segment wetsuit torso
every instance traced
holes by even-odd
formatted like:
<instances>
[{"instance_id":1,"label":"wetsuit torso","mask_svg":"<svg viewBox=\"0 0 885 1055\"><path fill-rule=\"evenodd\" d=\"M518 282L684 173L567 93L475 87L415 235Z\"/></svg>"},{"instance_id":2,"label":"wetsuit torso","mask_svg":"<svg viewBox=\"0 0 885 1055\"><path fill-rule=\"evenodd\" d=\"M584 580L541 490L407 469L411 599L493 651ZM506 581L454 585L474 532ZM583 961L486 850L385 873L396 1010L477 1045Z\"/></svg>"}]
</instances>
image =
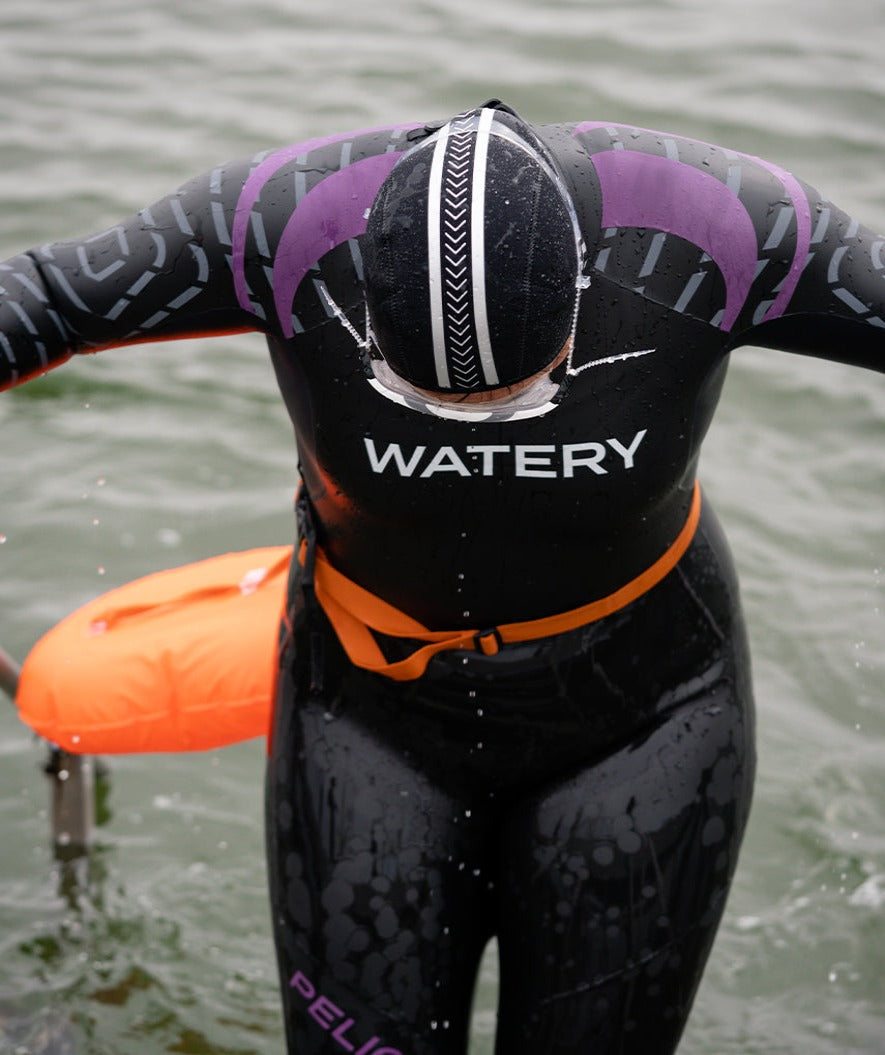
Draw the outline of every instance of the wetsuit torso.
<instances>
[{"instance_id":1,"label":"wetsuit torso","mask_svg":"<svg viewBox=\"0 0 885 1055\"><path fill-rule=\"evenodd\" d=\"M0 265L0 387L19 382L77 353L136 341L263 330L291 419L320 541L335 568L431 628L473 627L551 615L609 594L651 566L676 539L688 515L700 447L718 399L730 351L745 344L775 347L884 370L885 260L882 240L776 165L680 137L615 124L539 126L566 176L587 245L592 285L583 294L576 346L578 373L558 408L543 417L492 424L436 419L393 404L370 388L356 342L332 312L324 289L360 330L364 320L360 242L366 211L395 160L430 130L415 124L316 140L218 168L135 217L87 240L43 247ZM672 575L630 607L582 631L483 658L453 653L436 659L422 679L399 686L349 665L322 615L293 593L294 638L284 650L268 789L269 853L274 921L291 1050L434 1053L463 1051L472 973L487 935L497 932L503 955L499 1052L535 1052L673 1051L719 917L748 811L753 766L751 701L745 643L727 551L707 507L696 540Z\"/></svg>"},{"instance_id":2,"label":"wetsuit torso","mask_svg":"<svg viewBox=\"0 0 885 1055\"><path fill-rule=\"evenodd\" d=\"M294 422L305 481L317 511L328 556L349 576L433 627L465 626L545 615L607 594L651 564L672 540L686 516L699 449L719 395L728 353L739 344L769 344L883 369L881 317L885 316L885 263L878 238L773 164L685 139L619 126L581 124L540 129L560 161L578 207L592 267L578 331L578 362L602 361L577 377L557 412L539 419L488 426L430 419L392 406L369 388L355 342L331 314L320 285L362 326L360 235L375 191L400 153L426 134L423 127L366 132L315 141L214 170L131 220L86 241L42 248L2 266L0 386L52 365L71 354L127 341L246 329L265 330L286 404ZM648 354L606 363L629 352Z\"/></svg>"}]
</instances>

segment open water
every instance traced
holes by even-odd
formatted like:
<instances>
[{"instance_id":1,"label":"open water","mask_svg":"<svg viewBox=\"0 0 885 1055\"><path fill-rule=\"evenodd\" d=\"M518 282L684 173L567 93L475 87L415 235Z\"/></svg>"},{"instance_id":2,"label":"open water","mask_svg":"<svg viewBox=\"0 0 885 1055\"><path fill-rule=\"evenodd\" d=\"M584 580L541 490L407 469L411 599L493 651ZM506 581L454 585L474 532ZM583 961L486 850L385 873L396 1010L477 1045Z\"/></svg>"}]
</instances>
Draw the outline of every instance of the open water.
<instances>
[{"instance_id":1,"label":"open water","mask_svg":"<svg viewBox=\"0 0 885 1055\"><path fill-rule=\"evenodd\" d=\"M759 154L791 169L876 228L885 229L885 26L881 4L867 0L551 0L447 0L299 3L276 0L2 0L0 10L0 258L44 241L100 229L219 161L318 134L384 121L443 116L498 95L535 120L611 119L665 129ZM874 1055L885 1047L885 376L750 348L737 354L701 469L737 552L755 654L761 768L754 811L732 899L680 1051L685 1055ZM271 1055L283 1049L265 895L261 825L262 745L257 741L206 755L115 758L99 850L72 874L54 861L47 842L48 789L39 771L45 752L5 706L0 724L0 1051L143 1055L165 1052ZM222 551L289 540L294 475L291 438L259 337L237 337L120 351L69 366L0 400L0 643L21 657L36 637L80 602L140 574ZM488 956L477 1001L472 1055L492 1052L495 964Z\"/></svg>"}]
</instances>

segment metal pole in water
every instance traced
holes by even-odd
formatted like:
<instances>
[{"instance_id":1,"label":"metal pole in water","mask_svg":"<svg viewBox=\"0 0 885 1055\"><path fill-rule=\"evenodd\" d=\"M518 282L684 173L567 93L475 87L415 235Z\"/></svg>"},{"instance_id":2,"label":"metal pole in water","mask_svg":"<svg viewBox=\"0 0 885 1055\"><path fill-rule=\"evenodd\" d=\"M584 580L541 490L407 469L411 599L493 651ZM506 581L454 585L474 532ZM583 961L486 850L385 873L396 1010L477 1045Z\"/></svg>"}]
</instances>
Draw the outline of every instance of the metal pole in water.
<instances>
[{"instance_id":1,"label":"metal pole in water","mask_svg":"<svg viewBox=\"0 0 885 1055\"><path fill-rule=\"evenodd\" d=\"M54 745L49 745L49 754L44 769L51 782L51 837L56 856L66 858L78 856L88 849L92 840L94 824L94 778L92 761L89 757L72 754ZM0 687L14 702L21 668L0 646Z\"/></svg>"},{"instance_id":2,"label":"metal pole in water","mask_svg":"<svg viewBox=\"0 0 885 1055\"><path fill-rule=\"evenodd\" d=\"M72 754L52 745L44 769L51 782L51 812L52 840L56 856L62 858L76 857L87 851L92 841L94 822L94 772L91 758Z\"/></svg>"},{"instance_id":3,"label":"metal pole in water","mask_svg":"<svg viewBox=\"0 0 885 1055\"><path fill-rule=\"evenodd\" d=\"M4 650L0 646L0 689L8 695L10 699L14 700L20 672L20 668Z\"/></svg>"}]
</instances>

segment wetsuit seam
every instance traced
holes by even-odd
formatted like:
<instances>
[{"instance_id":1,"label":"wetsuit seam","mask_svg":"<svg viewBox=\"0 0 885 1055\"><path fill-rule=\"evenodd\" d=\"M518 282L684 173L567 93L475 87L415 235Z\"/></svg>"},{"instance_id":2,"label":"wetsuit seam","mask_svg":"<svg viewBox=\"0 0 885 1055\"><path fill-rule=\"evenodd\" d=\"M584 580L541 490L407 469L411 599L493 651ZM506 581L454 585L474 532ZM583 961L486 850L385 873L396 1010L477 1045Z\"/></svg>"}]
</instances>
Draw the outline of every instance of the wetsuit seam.
<instances>
[{"instance_id":1,"label":"wetsuit seam","mask_svg":"<svg viewBox=\"0 0 885 1055\"><path fill-rule=\"evenodd\" d=\"M712 612L696 591L680 562L676 568L680 582L687 593L707 622L710 628L721 643L725 642L727 637Z\"/></svg>"},{"instance_id":2,"label":"wetsuit seam","mask_svg":"<svg viewBox=\"0 0 885 1055\"><path fill-rule=\"evenodd\" d=\"M663 955L682 944L689 936L702 928L700 923L688 928L659 948L633 961L627 966L611 971L604 975L594 977L592 981L585 982L566 991L555 993L538 1001L538 1007L546 1007L559 1001L586 994L607 984L617 980L630 972L641 969Z\"/></svg>"}]
</instances>

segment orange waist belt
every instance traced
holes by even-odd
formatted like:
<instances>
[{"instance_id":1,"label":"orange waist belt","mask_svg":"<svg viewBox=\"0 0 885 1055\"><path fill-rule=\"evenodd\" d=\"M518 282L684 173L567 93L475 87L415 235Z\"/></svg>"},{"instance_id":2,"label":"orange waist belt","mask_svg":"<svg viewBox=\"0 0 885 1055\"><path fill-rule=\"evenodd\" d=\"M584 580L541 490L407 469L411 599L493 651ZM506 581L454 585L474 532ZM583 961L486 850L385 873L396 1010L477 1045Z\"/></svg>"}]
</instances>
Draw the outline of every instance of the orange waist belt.
<instances>
[{"instance_id":1,"label":"orange waist belt","mask_svg":"<svg viewBox=\"0 0 885 1055\"><path fill-rule=\"evenodd\" d=\"M355 665L400 681L412 680L421 676L433 655L448 650L472 650L488 655L495 655L503 644L529 641L551 636L583 626L616 612L649 591L673 569L687 549L696 531L701 507L700 488L696 481L689 513L683 528L664 554L642 573L609 595L574 609L538 619L503 624L482 630L433 631L340 573L329 562L320 548L316 547L313 574L314 592L348 656ZM404 659L388 663L371 631L390 637L428 642ZM304 567L307 557L308 542L302 541L299 551L299 561Z\"/></svg>"}]
</instances>

